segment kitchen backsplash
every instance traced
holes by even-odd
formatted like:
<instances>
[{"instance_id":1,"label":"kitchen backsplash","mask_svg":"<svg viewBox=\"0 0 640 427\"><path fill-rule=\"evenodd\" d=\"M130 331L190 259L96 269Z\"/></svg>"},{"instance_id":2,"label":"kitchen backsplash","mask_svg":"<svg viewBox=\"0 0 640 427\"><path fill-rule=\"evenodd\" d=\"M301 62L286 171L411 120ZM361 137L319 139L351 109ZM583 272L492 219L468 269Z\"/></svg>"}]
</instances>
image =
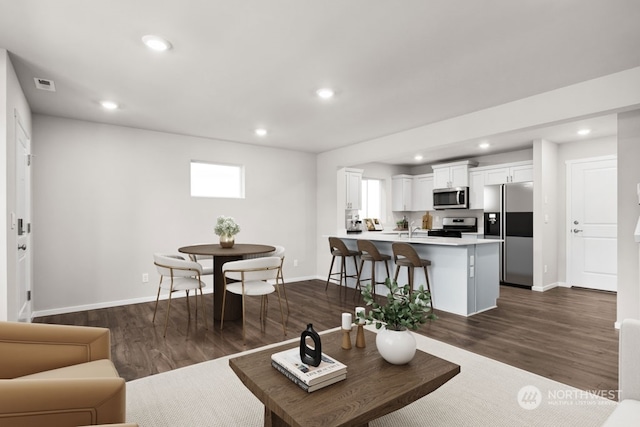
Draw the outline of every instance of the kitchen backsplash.
<instances>
[{"instance_id":1,"label":"kitchen backsplash","mask_svg":"<svg viewBox=\"0 0 640 427\"><path fill-rule=\"evenodd\" d=\"M445 217L477 217L478 233L483 233L483 210L467 210L453 209L451 210L445 210L431 211L429 212L432 217L432 229L442 229L442 219ZM422 227L422 218L425 212L408 212L406 216L409 223L414 222L414 227ZM393 228L395 228L395 222L403 219L402 216L395 215L394 218L394 223Z\"/></svg>"}]
</instances>

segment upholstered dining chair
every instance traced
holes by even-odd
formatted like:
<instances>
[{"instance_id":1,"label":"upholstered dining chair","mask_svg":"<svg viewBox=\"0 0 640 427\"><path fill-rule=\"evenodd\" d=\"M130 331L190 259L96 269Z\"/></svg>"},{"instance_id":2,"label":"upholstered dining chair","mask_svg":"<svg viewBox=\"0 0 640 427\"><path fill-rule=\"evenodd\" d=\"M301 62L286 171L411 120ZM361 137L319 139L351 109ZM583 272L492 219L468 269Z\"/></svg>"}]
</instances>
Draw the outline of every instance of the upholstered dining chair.
<instances>
[{"instance_id":1,"label":"upholstered dining chair","mask_svg":"<svg viewBox=\"0 0 640 427\"><path fill-rule=\"evenodd\" d=\"M202 290L207 285L200 279L204 269L199 263L190 260L186 260L180 255L167 255L156 253L154 255L154 263L160 276L156 301L153 318L153 323L155 320L161 289L169 290L169 295L163 336L166 336L167 328L171 305L172 296L174 292L185 291L188 315L190 320L189 290L194 290L196 298L196 310L195 317L197 322L198 310L198 290L200 293L200 301L205 327L207 329L207 324L204 300Z\"/></svg>"},{"instance_id":2,"label":"upholstered dining chair","mask_svg":"<svg viewBox=\"0 0 640 427\"><path fill-rule=\"evenodd\" d=\"M287 294L283 275L283 270L285 255L285 248L282 246L274 245L274 251L266 253L260 254L254 254L245 256L245 259L252 259L266 257L279 257L281 260L281 267L279 271L279 283L282 288L285 299L288 314L290 313Z\"/></svg>"},{"instance_id":3,"label":"upholstered dining chair","mask_svg":"<svg viewBox=\"0 0 640 427\"><path fill-rule=\"evenodd\" d=\"M260 320L263 324L266 319L267 300L266 296L274 292L277 293L284 335L286 335L286 329L283 309L280 294L279 280L281 273L282 258L278 257L261 257L263 258L248 259L228 262L223 265L223 272L225 291L223 297L222 312L220 322L220 328L223 328L225 306L226 300L226 293L229 292L242 296L242 317L243 327L242 331L243 341L245 341L246 335L245 329L246 323L246 311L245 296L261 296ZM269 283L269 281L275 281L275 284Z\"/></svg>"},{"instance_id":4,"label":"upholstered dining chair","mask_svg":"<svg viewBox=\"0 0 640 427\"><path fill-rule=\"evenodd\" d=\"M267 254L269 256L277 257L281 259L281 265L279 270L279 274L278 281L279 279L279 284L282 288L284 296L288 314L290 313L284 278L283 275L283 268L285 256L285 248L282 246L276 246L274 251Z\"/></svg>"},{"instance_id":5,"label":"upholstered dining chair","mask_svg":"<svg viewBox=\"0 0 640 427\"><path fill-rule=\"evenodd\" d=\"M213 275L214 271L213 261L213 257L209 255L197 255L189 255L189 258L193 261L198 262L202 267L202 271L201 276ZM205 242L201 244L206 244ZM197 244L193 246L200 245Z\"/></svg>"}]
</instances>

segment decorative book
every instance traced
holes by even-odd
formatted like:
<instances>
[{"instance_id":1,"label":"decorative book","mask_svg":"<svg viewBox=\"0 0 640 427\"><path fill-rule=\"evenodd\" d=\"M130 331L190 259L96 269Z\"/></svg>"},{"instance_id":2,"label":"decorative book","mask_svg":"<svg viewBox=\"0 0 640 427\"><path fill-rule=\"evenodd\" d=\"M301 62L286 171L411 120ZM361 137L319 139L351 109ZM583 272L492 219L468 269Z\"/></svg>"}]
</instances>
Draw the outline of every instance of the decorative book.
<instances>
[{"instance_id":1,"label":"decorative book","mask_svg":"<svg viewBox=\"0 0 640 427\"><path fill-rule=\"evenodd\" d=\"M330 379L344 375L346 378L347 366L322 352L320 365L316 367L305 364L301 362L299 348L295 348L272 354L272 364L277 370L277 365L294 376L307 386L311 386L328 381Z\"/></svg>"},{"instance_id":2,"label":"decorative book","mask_svg":"<svg viewBox=\"0 0 640 427\"><path fill-rule=\"evenodd\" d=\"M271 365L277 370L289 379L294 383L304 390L308 392L312 392L346 379L346 371L336 376L330 377L324 381L315 383L311 386L304 383L301 379L274 361L272 360Z\"/></svg>"}]
</instances>

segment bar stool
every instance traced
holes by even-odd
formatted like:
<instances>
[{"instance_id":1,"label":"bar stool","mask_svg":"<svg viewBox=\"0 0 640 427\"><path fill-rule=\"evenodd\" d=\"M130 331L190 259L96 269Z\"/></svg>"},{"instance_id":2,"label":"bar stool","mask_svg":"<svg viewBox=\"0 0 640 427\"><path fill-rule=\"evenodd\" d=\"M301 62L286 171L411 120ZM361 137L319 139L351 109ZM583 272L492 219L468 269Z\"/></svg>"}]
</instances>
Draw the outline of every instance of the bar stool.
<instances>
[{"instance_id":1,"label":"bar stool","mask_svg":"<svg viewBox=\"0 0 640 427\"><path fill-rule=\"evenodd\" d=\"M386 254L381 254L373 242L368 240L358 240L357 243L358 250L362 252L361 258L360 269L357 281L358 282L357 287L361 288L360 284L364 263L366 261L371 261L371 282L374 297L376 294L376 284L385 284L385 281L376 281L375 271L376 273L376 262L384 262L388 279L391 277L390 274L388 262L391 258L391 256Z\"/></svg>"},{"instance_id":2,"label":"bar stool","mask_svg":"<svg viewBox=\"0 0 640 427\"><path fill-rule=\"evenodd\" d=\"M425 259L421 259L413 247L413 246L407 243L399 242L392 243L392 248L394 255L394 260L396 267L394 281L397 281L399 273L400 267L408 267L408 274L410 290L413 291L413 283L414 269L422 267L424 271L426 280L426 287L429 293L431 294L431 292L427 267L431 265L430 261ZM431 296L431 305L433 308L433 296Z\"/></svg>"},{"instance_id":3,"label":"bar stool","mask_svg":"<svg viewBox=\"0 0 640 427\"><path fill-rule=\"evenodd\" d=\"M337 281L341 287L344 278L345 290L345 295L346 297L347 278L353 278L357 280L359 275L357 261L357 257L363 254L357 250L356 251L348 249L345 243L340 239L336 237L329 237L329 242L332 259L328 276L325 288L325 292L328 288L329 280ZM352 256L356 273L352 275L347 275L346 262L346 258ZM336 257L341 257L340 268L340 272L332 273L334 264ZM339 274L339 280L331 277ZM359 288L359 282L356 281L356 288Z\"/></svg>"}]
</instances>

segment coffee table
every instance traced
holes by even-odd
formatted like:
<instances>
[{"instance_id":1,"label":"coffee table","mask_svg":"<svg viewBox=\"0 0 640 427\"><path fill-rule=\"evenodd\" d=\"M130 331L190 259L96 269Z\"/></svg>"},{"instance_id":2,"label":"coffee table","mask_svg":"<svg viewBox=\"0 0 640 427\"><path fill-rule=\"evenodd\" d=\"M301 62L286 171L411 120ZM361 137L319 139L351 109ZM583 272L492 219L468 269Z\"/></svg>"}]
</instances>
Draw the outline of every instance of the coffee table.
<instances>
[{"instance_id":1,"label":"coffee table","mask_svg":"<svg viewBox=\"0 0 640 427\"><path fill-rule=\"evenodd\" d=\"M290 343L231 359L228 364L244 384L265 405L264 426L367 426L369 422L405 406L434 391L460 372L460 366L418 350L415 357L409 364L399 366L390 364L382 359L375 347L375 333L365 330L366 347L362 349L354 347L350 350L342 350L341 345L342 331L335 331L322 335L322 351L347 365L347 379L311 393L304 391L271 366L270 354L290 348L297 347L298 343ZM352 333L352 341L355 342L355 329Z\"/></svg>"}]
</instances>

